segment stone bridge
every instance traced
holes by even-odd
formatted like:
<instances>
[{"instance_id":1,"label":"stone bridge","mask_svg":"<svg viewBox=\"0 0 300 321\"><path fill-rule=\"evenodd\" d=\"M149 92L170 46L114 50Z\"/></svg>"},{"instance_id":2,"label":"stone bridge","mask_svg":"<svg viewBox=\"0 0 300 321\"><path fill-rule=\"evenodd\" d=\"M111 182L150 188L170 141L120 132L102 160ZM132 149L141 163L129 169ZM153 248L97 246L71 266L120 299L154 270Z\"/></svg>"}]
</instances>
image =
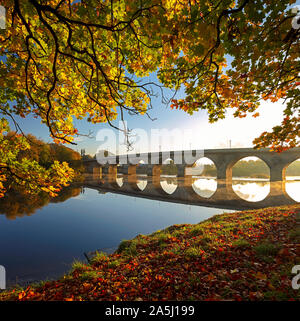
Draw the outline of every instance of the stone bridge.
<instances>
[{"instance_id":1,"label":"stone bridge","mask_svg":"<svg viewBox=\"0 0 300 321\"><path fill-rule=\"evenodd\" d=\"M148 176L154 176L159 175L161 167L167 159L173 160L178 170L177 176L182 177L188 175L186 168L192 167L197 160L203 157L207 158L214 162L217 170L217 179L225 180L230 183L232 178L232 169L235 163L245 157L257 157L265 162L268 166L270 170L270 181L281 181L285 179L285 171L289 164L300 158L300 148L296 148L285 151L281 153L276 153L269 150L271 149L262 149L258 150L250 148L241 148L237 149L214 149L187 151L175 151L151 153L142 153L134 157L130 155L111 156L107 157L107 163L102 165L95 159L84 162L87 173L111 174L116 172L129 175L136 174L137 167L142 166L139 162L143 161L146 166ZM188 157L191 161L188 165L183 154L187 152L192 152L193 157ZM175 160L181 160L180 162Z\"/></svg>"},{"instance_id":2,"label":"stone bridge","mask_svg":"<svg viewBox=\"0 0 300 321\"><path fill-rule=\"evenodd\" d=\"M210 149L206 150L192 151L193 157L189 157L188 165L184 157L185 151L176 151L153 153L145 153L137 155L129 155L113 156L107 157L107 164L100 165L97 160L85 161L86 173L90 174L89 185L95 187L99 187L120 193L130 194L142 197L153 198L169 201L178 201L187 203L200 205L205 203L208 206L230 208L234 204L235 208L257 208L287 204L297 203L289 197L285 190L285 171L289 164L300 158L300 148L295 148L279 153L272 152L270 149L263 149L257 150L250 148L240 148L238 149ZM232 188L232 169L236 162L245 157L253 157L255 156L264 161L268 166L270 170L270 193L263 201L257 202L248 202L238 197ZM206 157L215 163L217 174L217 190L209 199L202 198L192 190L193 177L188 170L196 161L202 157ZM172 159L176 165L178 170L177 178L178 182L178 188L170 195L163 190L160 184L161 167L167 159ZM144 168L148 176L148 182L145 190L141 191L136 185L137 179L136 175L140 167ZM125 182L121 188L116 182L118 173L124 174ZM138 163L142 160L144 164Z\"/></svg>"}]
</instances>

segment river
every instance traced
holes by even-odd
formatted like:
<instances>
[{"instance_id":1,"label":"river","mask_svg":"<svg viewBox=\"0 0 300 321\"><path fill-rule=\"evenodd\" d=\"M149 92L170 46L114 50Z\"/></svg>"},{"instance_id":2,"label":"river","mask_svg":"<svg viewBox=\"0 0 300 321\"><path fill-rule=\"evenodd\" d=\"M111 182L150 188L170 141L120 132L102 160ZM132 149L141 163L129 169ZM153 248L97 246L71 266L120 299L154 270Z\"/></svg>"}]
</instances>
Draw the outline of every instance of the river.
<instances>
[{"instance_id":1,"label":"river","mask_svg":"<svg viewBox=\"0 0 300 321\"><path fill-rule=\"evenodd\" d=\"M153 200L92 189L80 186L67 188L56 198L17 197L13 195L0 200L0 262L6 269L8 284L32 282L39 280L60 277L69 270L74 260L86 261L84 253L96 250L101 250L110 253L116 249L121 240L130 239L139 234L148 234L174 224L197 223L217 214L232 211L219 208L182 204ZM233 181L233 188L238 195L252 202L262 199L267 195L269 186L267 181L250 179L246 180L234 180ZM209 197L213 194L216 187L216 180L209 178L199 178L194 181L193 186L194 192L205 197ZM300 202L300 183L299 178L294 178L286 183L286 190L292 198ZM176 189L176 183L168 178L161 178L161 186L166 192L172 194ZM142 190L147 184L147 178L141 177L137 183L138 187ZM118 184L122 186L122 178L117 179Z\"/></svg>"}]
</instances>

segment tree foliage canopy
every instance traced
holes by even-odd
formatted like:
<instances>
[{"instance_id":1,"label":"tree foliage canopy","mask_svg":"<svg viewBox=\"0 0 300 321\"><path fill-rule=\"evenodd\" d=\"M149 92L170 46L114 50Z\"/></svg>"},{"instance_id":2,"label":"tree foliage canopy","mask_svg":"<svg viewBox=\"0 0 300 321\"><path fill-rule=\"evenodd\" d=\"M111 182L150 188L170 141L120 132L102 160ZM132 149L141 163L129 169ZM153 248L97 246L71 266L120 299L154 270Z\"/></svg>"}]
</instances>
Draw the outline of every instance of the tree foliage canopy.
<instances>
[{"instance_id":1,"label":"tree foliage canopy","mask_svg":"<svg viewBox=\"0 0 300 321\"><path fill-rule=\"evenodd\" d=\"M33 194L37 195L41 192L45 192L51 196L56 196L59 191L70 182L81 169L81 165L79 162L80 154L64 146L53 144L47 144L32 135L28 135L24 136L15 132L8 132L5 136L3 133L9 130L6 119L1 119L0 126L0 199L6 191L14 191Z\"/></svg>"},{"instance_id":2,"label":"tree foliage canopy","mask_svg":"<svg viewBox=\"0 0 300 321\"><path fill-rule=\"evenodd\" d=\"M16 114L23 117L31 113L47 125L55 141L73 143L74 136L79 135L73 124L73 117L80 119L87 117L92 123L107 122L114 127L112 121L125 112L142 114L147 113L153 92L165 87L177 90L183 87L185 91L185 98L172 101L171 108L180 108L191 114L201 109L207 110L211 122L225 117L226 108L234 108L236 117L244 117L249 113L256 117L256 110L261 100L277 101L281 99L287 102L283 120L270 133L265 132L255 140L256 147L270 146L278 151L299 145L300 127L299 96L299 34L298 21L291 26L296 14L289 9L295 0L272 1L268 0L222 0L218 1L200 0L105 0L101 1L39 0L6 0L1 2L6 8L6 29L0 32L2 62L0 66L0 111L7 118ZM148 82L142 78L156 71L160 84Z\"/></svg>"}]
</instances>

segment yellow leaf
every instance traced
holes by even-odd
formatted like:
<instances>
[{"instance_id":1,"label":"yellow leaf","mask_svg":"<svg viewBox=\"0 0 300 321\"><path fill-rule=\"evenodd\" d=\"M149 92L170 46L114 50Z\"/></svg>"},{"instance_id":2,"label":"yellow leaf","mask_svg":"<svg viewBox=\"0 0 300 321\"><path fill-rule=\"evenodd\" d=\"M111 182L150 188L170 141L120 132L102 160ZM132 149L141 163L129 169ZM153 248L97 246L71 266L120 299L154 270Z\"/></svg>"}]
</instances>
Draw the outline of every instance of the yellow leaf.
<instances>
[{"instance_id":1,"label":"yellow leaf","mask_svg":"<svg viewBox=\"0 0 300 321\"><path fill-rule=\"evenodd\" d=\"M255 276L256 278L262 280L266 280L267 278L268 277L264 274L260 272L257 272Z\"/></svg>"}]
</instances>

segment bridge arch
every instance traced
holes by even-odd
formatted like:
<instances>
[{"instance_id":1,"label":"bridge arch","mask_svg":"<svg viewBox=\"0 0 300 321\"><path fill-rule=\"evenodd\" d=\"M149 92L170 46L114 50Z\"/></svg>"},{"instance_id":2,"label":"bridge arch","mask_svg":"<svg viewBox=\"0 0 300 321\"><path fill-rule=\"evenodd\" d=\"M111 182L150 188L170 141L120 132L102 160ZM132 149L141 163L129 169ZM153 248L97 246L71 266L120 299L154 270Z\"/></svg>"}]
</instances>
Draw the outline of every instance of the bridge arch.
<instances>
[{"instance_id":1,"label":"bridge arch","mask_svg":"<svg viewBox=\"0 0 300 321\"><path fill-rule=\"evenodd\" d=\"M242 199L251 202L256 202L260 201L264 199L269 195L270 191L270 167L260 158L256 156L252 157L245 157L241 159L234 164L232 168L232 188L236 195Z\"/></svg>"},{"instance_id":2,"label":"bridge arch","mask_svg":"<svg viewBox=\"0 0 300 321\"><path fill-rule=\"evenodd\" d=\"M192 182L191 186L190 191L198 197L206 199L210 198L214 195L217 190L218 183L216 179L217 177L217 168L214 162L210 158L203 156L196 160L192 167L186 168L186 175L192 175Z\"/></svg>"},{"instance_id":3,"label":"bridge arch","mask_svg":"<svg viewBox=\"0 0 300 321\"><path fill-rule=\"evenodd\" d=\"M197 159L192 166L193 167L189 167L189 170L191 171L185 171L187 172L186 174L188 175L201 176L217 178L217 169L216 165L213 160L208 157L204 156Z\"/></svg>"}]
</instances>

